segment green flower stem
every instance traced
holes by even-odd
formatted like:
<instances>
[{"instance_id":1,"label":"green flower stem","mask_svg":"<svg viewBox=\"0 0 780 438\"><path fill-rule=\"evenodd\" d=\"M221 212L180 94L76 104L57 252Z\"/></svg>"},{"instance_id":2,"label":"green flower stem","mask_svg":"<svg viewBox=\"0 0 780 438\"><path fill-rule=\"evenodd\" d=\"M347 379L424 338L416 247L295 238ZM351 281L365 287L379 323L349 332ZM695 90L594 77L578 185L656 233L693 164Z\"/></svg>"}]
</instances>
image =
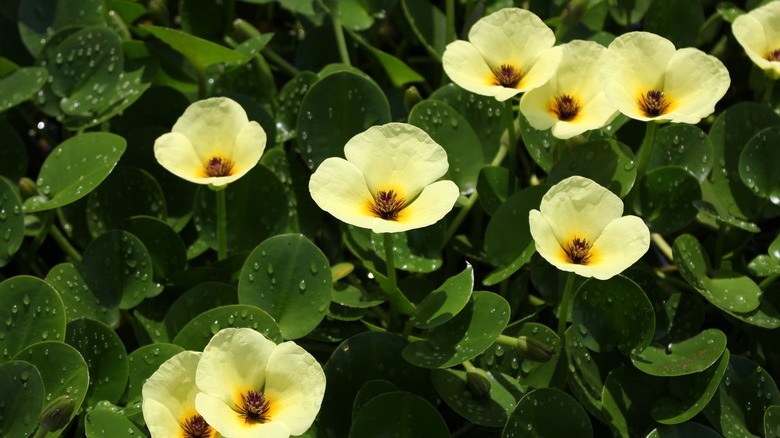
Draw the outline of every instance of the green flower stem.
<instances>
[{"instance_id":1,"label":"green flower stem","mask_svg":"<svg viewBox=\"0 0 780 438\"><path fill-rule=\"evenodd\" d=\"M636 181L639 182L644 175L649 161L658 127L657 123L651 121L646 123L646 127L645 136L638 152L637 161L637 172Z\"/></svg>"},{"instance_id":2,"label":"green flower stem","mask_svg":"<svg viewBox=\"0 0 780 438\"><path fill-rule=\"evenodd\" d=\"M562 341L564 339L567 321L567 317L569 313L569 309L571 305L573 284L576 274L568 272L562 298L560 304L558 317L559 317L557 332L558 336Z\"/></svg>"},{"instance_id":3,"label":"green flower stem","mask_svg":"<svg viewBox=\"0 0 780 438\"><path fill-rule=\"evenodd\" d=\"M81 254L72 246L70 242L67 238L59 229L56 225L52 225L49 230L49 234L60 247L68 256L74 263L80 263L82 259Z\"/></svg>"},{"instance_id":4,"label":"green flower stem","mask_svg":"<svg viewBox=\"0 0 780 438\"><path fill-rule=\"evenodd\" d=\"M266 57L270 61L284 71L293 77L301 71L288 62L282 57L276 53L273 49L266 45L261 51L262 55Z\"/></svg>"},{"instance_id":5,"label":"green flower stem","mask_svg":"<svg viewBox=\"0 0 780 438\"><path fill-rule=\"evenodd\" d=\"M498 338L495 341L495 343L501 344L512 348L513 350L517 348L518 338L500 334Z\"/></svg>"},{"instance_id":6,"label":"green flower stem","mask_svg":"<svg viewBox=\"0 0 780 438\"><path fill-rule=\"evenodd\" d=\"M218 257L219 262L227 258L227 224L226 201L225 189L222 188L215 191L216 199L216 207L217 211L216 226Z\"/></svg>"},{"instance_id":7,"label":"green flower stem","mask_svg":"<svg viewBox=\"0 0 780 438\"><path fill-rule=\"evenodd\" d=\"M331 2L334 4L330 5L330 14L336 40L340 56L343 64L350 66L351 65L347 48L340 15L340 11L338 10L336 2Z\"/></svg>"},{"instance_id":8,"label":"green flower stem","mask_svg":"<svg viewBox=\"0 0 780 438\"><path fill-rule=\"evenodd\" d=\"M779 278L780 278L780 273L774 273L760 282L759 287L762 291L765 291L767 287L771 285L773 283Z\"/></svg>"},{"instance_id":9,"label":"green flower stem","mask_svg":"<svg viewBox=\"0 0 780 438\"><path fill-rule=\"evenodd\" d=\"M771 106L772 102L772 98L774 85L776 81L770 78L765 77L764 85L764 91L762 101L763 103Z\"/></svg>"},{"instance_id":10,"label":"green flower stem","mask_svg":"<svg viewBox=\"0 0 780 438\"><path fill-rule=\"evenodd\" d=\"M454 0L446 0L446 28L445 41L448 43L454 41L455 37L455 11Z\"/></svg>"},{"instance_id":11,"label":"green flower stem","mask_svg":"<svg viewBox=\"0 0 780 438\"><path fill-rule=\"evenodd\" d=\"M409 301L398 287L395 267L393 245L391 233L383 233L385 252L385 259L387 267L387 290L385 292L388 294L391 307L391 325L396 325L399 320L398 313L410 314L414 309L414 305Z\"/></svg>"},{"instance_id":12,"label":"green flower stem","mask_svg":"<svg viewBox=\"0 0 780 438\"><path fill-rule=\"evenodd\" d=\"M511 195L514 191L514 178L511 178L517 170L517 162L518 158L516 133L515 128L515 121L514 110L511 97L505 101L506 110L509 115L509 122L507 128L508 139L509 171L509 176L508 180L509 184L509 189L506 195Z\"/></svg>"},{"instance_id":13,"label":"green flower stem","mask_svg":"<svg viewBox=\"0 0 780 438\"><path fill-rule=\"evenodd\" d=\"M467 372L472 370L476 369L476 368L470 360L467 360L462 363L462 364L464 368Z\"/></svg>"},{"instance_id":14,"label":"green flower stem","mask_svg":"<svg viewBox=\"0 0 780 438\"><path fill-rule=\"evenodd\" d=\"M670 262L674 260L672 248L660 234L656 233L651 233L651 238L652 240L663 254L665 255Z\"/></svg>"}]
</instances>

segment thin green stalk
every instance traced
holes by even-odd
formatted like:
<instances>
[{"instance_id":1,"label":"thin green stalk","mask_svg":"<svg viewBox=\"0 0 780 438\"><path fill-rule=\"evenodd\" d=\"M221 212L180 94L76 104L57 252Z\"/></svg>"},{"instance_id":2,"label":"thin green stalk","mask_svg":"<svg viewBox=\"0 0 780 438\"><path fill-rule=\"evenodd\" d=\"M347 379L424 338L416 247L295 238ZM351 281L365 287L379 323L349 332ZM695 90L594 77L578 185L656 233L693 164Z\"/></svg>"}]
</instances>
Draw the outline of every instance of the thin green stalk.
<instances>
[{"instance_id":1,"label":"thin green stalk","mask_svg":"<svg viewBox=\"0 0 780 438\"><path fill-rule=\"evenodd\" d=\"M651 238L652 240L663 254L667 257L668 261L673 261L673 252L672 248L660 234L656 233L651 233Z\"/></svg>"},{"instance_id":2,"label":"thin green stalk","mask_svg":"<svg viewBox=\"0 0 780 438\"><path fill-rule=\"evenodd\" d=\"M343 63L348 66L351 66L341 21L340 13L337 6L334 4L330 9L330 14L336 40L340 56Z\"/></svg>"},{"instance_id":3,"label":"thin green stalk","mask_svg":"<svg viewBox=\"0 0 780 438\"><path fill-rule=\"evenodd\" d=\"M455 37L455 11L454 0L447 0L446 3L446 37L445 41L448 43L454 41Z\"/></svg>"},{"instance_id":4,"label":"thin green stalk","mask_svg":"<svg viewBox=\"0 0 780 438\"><path fill-rule=\"evenodd\" d=\"M509 115L509 121L507 129L508 138L509 174L508 183L509 181L509 189L506 195L511 195L514 191L515 188L513 176L517 170L517 163L518 157L516 132L514 122L515 124L514 109L512 103L512 99L507 99L505 104L506 106L506 110Z\"/></svg>"},{"instance_id":5,"label":"thin green stalk","mask_svg":"<svg viewBox=\"0 0 780 438\"><path fill-rule=\"evenodd\" d=\"M650 121L646 123L646 127L645 136L638 152L637 161L637 172L636 181L640 181L644 175L647 167L652 150L658 126L655 122Z\"/></svg>"},{"instance_id":6,"label":"thin green stalk","mask_svg":"<svg viewBox=\"0 0 780 438\"><path fill-rule=\"evenodd\" d=\"M780 278L780 273L774 273L760 282L759 287L762 291L766 290L767 287L773 283L779 278Z\"/></svg>"},{"instance_id":7,"label":"thin green stalk","mask_svg":"<svg viewBox=\"0 0 780 438\"><path fill-rule=\"evenodd\" d=\"M558 317L559 319L557 333L563 343L569 311L571 305L573 284L576 274L568 272L562 298L560 304Z\"/></svg>"},{"instance_id":8,"label":"thin green stalk","mask_svg":"<svg viewBox=\"0 0 780 438\"><path fill-rule=\"evenodd\" d=\"M517 347L518 338L516 337L511 337L506 335L500 334L496 340L494 342L504 345L508 346L514 349Z\"/></svg>"},{"instance_id":9,"label":"thin green stalk","mask_svg":"<svg viewBox=\"0 0 780 438\"><path fill-rule=\"evenodd\" d=\"M226 201L225 189L223 188L215 191L216 195L216 207L217 211L216 226L218 257L219 262L227 258L227 224Z\"/></svg>"},{"instance_id":10,"label":"thin green stalk","mask_svg":"<svg viewBox=\"0 0 780 438\"><path fill-rule=\"evenodd\" d=\"M392 233L383 233L385 252L385 260L387 268L387 274L388 286L386 291L389 297L391 308L391 326L396 326L399 321L399 313L411 313L414 309L414 305L406 298L398 287L395 266L392 237Z\"/></svg>"},{"instance_id":11,"label":"thin green stalk","mask_svg":"<svg viewBox=\"0 0 780 438\"><path fill-rule=\"evenodd\" d=\"M772 98L774 85L776 81L772 79L765 77L765 84L763 97L762 102L766 104L771 106L772 102Z\"/></svg>"},{"instance_id":12,"label":"thin green stalk","mask_svg":"<svg viewBox=\"0 0 780 438\"><path fill-rule=\"evenodd\" d=\"M266 46L260 51L264 56L274 64L287 73L292 76L296 75L301 71L295 67L295 66L288 62L282 57L275 52L272 48Z\"/></svg>"},{"instance_id":13,"label":"thin green stalk","mask_svg":"<svg viewBox=\"0 0 780 438\"><path fill-rule=\"evenodd\" d=\"M81 262L82 257L78 250L75 249L67 238L59 229L56 225L52 225L49 230L49 234L60 247L68 256L73 262L77 264Z\"/></svg>"},{"instance_id":14,"label":"thin green stalk","mask_svg":"<svg viewBox=\"0 0 780 438\"><path fill-rule=\"evenodd\" d=\"M472 370L476 369L476 368L470 360L467 360L462 363L462 364L464 368L467 372Z\"/></svg>"}]
</instances>

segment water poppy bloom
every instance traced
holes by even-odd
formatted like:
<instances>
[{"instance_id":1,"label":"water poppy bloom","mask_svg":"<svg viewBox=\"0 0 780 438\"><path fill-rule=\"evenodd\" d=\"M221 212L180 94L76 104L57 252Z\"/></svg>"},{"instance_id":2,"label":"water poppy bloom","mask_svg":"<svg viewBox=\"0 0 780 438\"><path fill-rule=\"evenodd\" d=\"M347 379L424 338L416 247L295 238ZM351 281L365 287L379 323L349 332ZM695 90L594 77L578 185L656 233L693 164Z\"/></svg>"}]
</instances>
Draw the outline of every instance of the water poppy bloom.
<instances>
[{"instance_id":1,"label":"water poppy bloom","mask_svg":"<svg viewBox=\"0 0 780 438\"><path fill-rule=\"evenodd\" d=\"M627 116L642 121L666 121L695 124L714 112L715 105L724 95L730 84L729 72L718 59L695 48L676 49L670 41L660 36L646 32L630 32L616 38L608 47L609 56L605 57L601 70L601 83L607 98L614 107Z\"/></svg>"},{"instance_id":2,"label":"water poppy bloom","mask_svg":"<svg viewBox=\"0 0 780 438\"><path fill-rule=\"evenodd\" d=\"M459 189L454 182L447 180L438 181L448 170L447 152L423 130L412 125L401 123L390 123L385 125L372 127L349 140L344 148L345 159L334 157L324 160L312 175L309 185L310 194L319 207L346 223L371 230L377 233L399 232L431 225L443 218L453 207L459 195Z\"/></svg>"},{"instance_id":3,"label":"water poppy bloom","mask_svg":"<svg viewBox=\"0 0 780 438\"><path fill-rule=\"evenodd\" d=\"M780 1L774 1L737 17L732 24L732 32L739 43L753 62L773 79L780 79L780 29L778 25L780 21Z\"/></svg>"},{"instance_id":4,"label":"water poppy bloom","mask_svg":"<svg viewBox=\"0 0 780 438\"><path fill-rule=\"evenodd\" d=\"M256 165L263 153L266 143L266 133L257 122L249 121L245 111L237 102L225 97L218 97L198 101L190 105L174 125L171 132L157 138L154 145L154 151L157 161L170 172L188 181L199 184L208 184L215 187L223 186L240 178Z\"/></svg>"},{"instance_id":5,"label":"water poppy bloom","mask_svg":"<svg viewBox=\"0 0 780 438\"><path fill-rule=\"evenodd\" d=\"M215 438L220 436L206 421L195 408L195 401L196 395L199 391L195 383L195 376L201 353L189 351L185 351L174 356L162 364L156 372L147 380L142 389L143 400L142 405L143 416L152 437L192 437Z\"/></svg>"},{"instance_id":6,"label":"water poppy bloom","mask_svg":"<svg viewBox=\"0 0 780 438\"><path fill-rule=\"evenodd\" d=\"M482 18L473 25L469 32L469 41L457 40L447 45L442 59L444 71L459 86L474 93L487 96L493 96L500 101L504 101L522 92L541 86L552 76L561 58L561 51L557 48L553 48L555 41L554 33L538 16L527 10L516 8L506 8Z\"/></svg>"},{"instance_id":7,"label":"water poppy bloom","mask_svg":"<svg viewBox=\"0 0 780 438\"><path fill-rule=\"evenodd\" d=\"M554 185L543 197L539 210L531 210L529 214L530 229L538 253L556 268L585 277L594 277L601 280L609 279L632 265L648 251L650 240L649 230L642 219L636 216L623 216L623 202L618 196L590 179L578 176L572 176Z\"/></svg>"},{"instance_id":8,"label":"water poppy bloom","mask_svg":"<svg viewBox=\"0 0 780 438\"><path fill-rule=\"evenodd\" d=\"M258 332L248 328L228 328L218 332L205 348L196 372L196 383L201 392L196 397L195 403L198 410L209 423L224 436L240 438L245 437L286 438L303 434L310 428L320 408L326 385L324 372L318 362L300 346L290 341L277 345Z\"/></svg>"},{"instance_id":9,"label":"water poppy bloom","mask_svg":"<svg viewBox=\"0 0 780 438\"><path fill-rule=\"evenodd\" d=\"M600 84L599 71L602 62L607 53L607 49L599 44L591 41L576 40L561 46L563 57L554 75L542 86L526 92L520 100L520 109L533 127L540 130L551 129L553 135L558 138L565 139L581 134L586 131L603 127L614 119L618 112L607 100Z\"/></svg>"}]
</instances>

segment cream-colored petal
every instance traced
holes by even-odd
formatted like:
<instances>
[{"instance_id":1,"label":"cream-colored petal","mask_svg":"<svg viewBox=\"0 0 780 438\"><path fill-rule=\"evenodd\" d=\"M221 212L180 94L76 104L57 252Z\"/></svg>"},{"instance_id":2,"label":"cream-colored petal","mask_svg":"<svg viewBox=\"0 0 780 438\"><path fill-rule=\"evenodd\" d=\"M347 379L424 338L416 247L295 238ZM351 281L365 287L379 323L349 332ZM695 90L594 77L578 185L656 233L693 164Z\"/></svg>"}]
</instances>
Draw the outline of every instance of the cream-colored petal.
<instances>
[{"instance_id":1,"label":"cream-colored petal","mask_svg":"<svg viewBox=\"0 0 780 438\"><path fill-rule=\"evenodd\" d=\"M332 157L323 161L312 175L309 182L309 189L311 197L320 208L343 222L363 228L370 228L377 218L370 213L368 206L373 197L369 191L363 175L355 165L343 159Z\"/></svg>"},{"instance_id":2,"label":"cream-colored petal","mask_svg":"<svg viewBox=\"0 0 780 438\"><path fill-rule=\"evenodd\" d=\"M523 78L518 88L521 91L528 91L536 88L544 84L553 76L561 61L563 51L558 47L553 47L543 52L527 73Z\"/></svg>"},{"instance_id":3,"label":"cream-colored petal","mask_svg":"<svg viewBox=\"0 0 780 438\"><path fill-rule=\"evenodd\" d=\"M185 351L175 355L163 363L145 383L142 388L143 403L142 408L145 421L153 437L164 437L173 436L181 432L179 423L195 411L195 397L198 392L198 388L195 384L195 373L202 353L189 351Z\"/></svg>"},{"instance_id":4,"label":"cream-colored petal","mask_svg":"<svg viewBox=\"0 0 780 438\"><path fill-rule=\"evenodd\" d=\"M664 91L670 98L672 102L670 112L659 117L660 120L695 124L714 112L715 106L727 91L730 84L730 79L728 71L718 59L692 47L678 50L669 62Z\"/></svg>"},{"instance_id":5,"label":"cream-colored petal","mask_svg":"<svg viewBox=\"0 0 780 438\"><path fill-rule=\"evenodd\" d=\"M265 370L268 360L276 345L257 331L247 328L226 328L214 335L204 350L196 374L196 383L200 391L220 400L231 408L235 405L241 394L245 394L249 390L260 391L265 383ZM211 424L205 413L200 413Z\"/></svg>"},{"instance_id":6,"label":"cream-colored petal","mask_svg":"<svg viewBox=\"0 0 780 438\"><path fill-rule=\"evenodd\" d=\"M607 224L622 216L624 206L620 198L609 190L589 179L579 176L572 176L557 183L546 193L541 202L540 209L541 214L547 219L559 242L565 242L575 236L593 242L598 239Z\"/></svg>"},{"instance_id":7,"label":"cream-colored petal","mask_svg":"<svg viewBox=\"0 0 780 438\"><path fill-rule=\"evenodd\" d=\"M557 80L552 80L538 88L524 93L520 100L519 108L532 127L538 130L545 130L550 128L558 122L558 118L551 113L550 108L550 103L558 93Z\"/></svg>"},{"instance_id":8,"label":"cream-colored petal","mask_svg":"<svg viewBox=\"0 0 780 438\"><path fill-rule=\"evenodd\" d=\"M244 110L237 102L225 97L216 97L195 102L188 107L172 128L172 132L177 132L189 138L197 154L203 162L215 155L228 157L232 156L233 148L236 137L241 130L248 122L248 118Z\"/></svg>"},{"instance_id":9,"label":"cream-colored petal","mask_svg":"<svg viewBox=\"0 0 780 438\"><path fill-rule=\"evenodd\" d=\"M174 417L170 412L167 406L153 399L144 399L142 404L143 416L152 438L164 438L177 436L181 433L181 428L179 424L180 418Z\"/></svg>"},{"instance_id":10,"label":"cream-colored petal","mask_svg":"<svg viewBox=\"0 0 780 438\"><path fill-rule=\"evenodd\" d=\"M539 210L531 210L529 213L529 229L534 240L536 249L539 254L549 262L560 269L562 264L567 264L562 257L562 251L561 242L558 240L552 227L548 221Z\"/></svg>"},{"instance_id":11,"label":"cream-colored petal","mask_svg":"<svg viewBox=\"0 0 780 438\"><path fill-rule=\"evenodd\" d=\"M264 391L272 405L272 422L280 422L286 425L293 436L301 435L310 428L319 411L324 395L326 384L325 375L320 365L312 355L293 342L286 342L279 345L274 351L269 359L267 370L267 383Z\"/></svg>"},{"instance_id":12,"label":"cream-colored petal","mask_svg":"<svg viewBox=\"0 0 780 438\"><path fill-rule=\"evenodd\" d=\"M427 186L411 204L401 211L397 221L390 221L377 218L373 223L371 228L375 233L400 232L430 226L440 220L451 211L459 196L459 189L454 182L447 180L435 182Z\"/></svg>"},{"instance_id":13,"label":"cream-colored petal","mask_svg":"<svg viewBox=\"0 0 780 438\"><path fill-rule=\"evenodd\" d=\"M587 131L603 127L610 123L619 113L609 102L604 94L602 93L593 98L586 104L582 108L577 118L571 121L558 121L552 128L552 132L555 137L562 139L567 139L583 133Z\"/></svg>"},{"instance_id":14,"label":"cream-colored petal","mask_svg":"<svg viewBox=\"0 0 780 438\"><path fill-rule=\"evenodd\" d=\"M213 397L205 393L199 393L196 398L196 407L206 421L223 436L233 438L287 438L291 435L289 429L284 422L271 421L264 423L248 423L239 414L217 397Z\"/></svg>"},{"instance_id":15,"label":"cream-colored petal","mask_svg":"<svg viewBox=\"0 0 780 438\"><path fill-rule=\"evenodd\" d=\"M504 8L485 17L476 22L469 31L469 40L479 51L493 70L504 64L517 66L521 69L523 76L527 75L544 52L555 44L555 37L552 31L538 16L527 10L516 8ZM521 88L525 88L521 83Z\"/></svg>"},{"instance_id":16,"label":"cream-colored petal","mask_svg":"<svg viewBox=\"0 0 780 438\"><path fill-rule=\"evenodd\" d=\"M780 21L780 2L776 1L773 1L751 11L749 14L755 17L760 22L766 37L767 45L766 47L767 51L780 49L780 26L777 25Z\"/></svg>"},{"instance_id":17,"label":"cream-colored petal","mask_svg":"<svg viewBox=\"0 0 780 438\"><path fill-rule=\"evenodd\" d=\"M403 198L411 201L427 185L443 176L448 170L447 152L424 131L416 126L404 123L389 123L384 125L371 127L350 139L344 147L345 158L357 167L364 176L369 189L373 193L390 188L400 191Z\"/></svg>"},{"instance_id":18,"label":"cream-colored petal","mask_svg":"<svg viewBox=\"0 0 780 438\"><path fill-rule=\"evenodd\" d=\"M608 49L608 54L604 59L600 74L601 84L607 98L614 107L627 116L640 120L651 120L638 109L637 100L642 94L652 90L663 90L666 67L669 61L675 52L675 47L669 40L654 34L646 32L631 32L620 36L611 43Z\"/></svg>"},{"instance_id":19,"label":"cream-colored petal","mask_svg":"<svg viewBox=\"0 0 780 438\"><path fill-rule=\"evenodd\" d=\"M442 59L443 67L449 78L461 88L480 95L495 97L499 100L503 101L519 93L521 90L494 85L494 77L493 72L477 48L469 42L458 40L447 45Z\"/></svg>"},{"instance_id":20,"label":"cream-colored petal","mask_svg":"<svg viewBox=\"0 0 780 438\"><path fill-rule=\"evenodd\" d=\"M761 64L768 64L768 60L764 58L769 46L766 33L762 24L753 14L747 13L739 16L732 22L732 31L737 41L744 49L752 61L761 67Z\"/></svg>"},{"instance_id":21,"label":"cream-colored petal","mask_svg":"<svg viewBox=\"0 0 780 438\"><path fill-rule=\"evenodd\" d=\"M267 138L265 131L257 122L252 121L242 127L235 138L235 142L231 159L233 163L233 176L241 177L254 167L259 161L265 149Z\"/></svg>"},{"instance_id":22,"label":"cream-colored petal","mask_svg":"<svg viewBox=\"0 0 780 438\"><path fill-rule=\"evenodd\" d=\"M562 51L562 59L555 73L559 86L558 94L576 94L583 104L602 92L600 82L600 69L604 59L608 56L607 48L593 41L574 40L566 44L559 46Z\"/></svg>"},{"instance_id":23,"label":"cream-colored petal","mask_svg":"<svg viewBox=\"0 0 780 438\"><path fill-rule=\"evenodd\" d=\"M163 134L155 140L154 149L155 158L165 169L177 176L191 182L201 184L208 184L207 179L202 177L204 168L204 164L197 155L189 139L180 133L172 132Z\"/></svg>"},{"instance_id":24,"label":"cream-colored petal","mask_svg":"<svg viewBox=\"0 0 780 438\"><path fill-rule=\"evenodd\" d=\"M593 277L604 280L620 273L632 265L646 253L649 247L650 241L649 229L641 218L634 216L625 216L611 222L605 228L601 236L593 245L593 250L598 256L597 262L588 266Z\"/></svg>"}]
</instances>

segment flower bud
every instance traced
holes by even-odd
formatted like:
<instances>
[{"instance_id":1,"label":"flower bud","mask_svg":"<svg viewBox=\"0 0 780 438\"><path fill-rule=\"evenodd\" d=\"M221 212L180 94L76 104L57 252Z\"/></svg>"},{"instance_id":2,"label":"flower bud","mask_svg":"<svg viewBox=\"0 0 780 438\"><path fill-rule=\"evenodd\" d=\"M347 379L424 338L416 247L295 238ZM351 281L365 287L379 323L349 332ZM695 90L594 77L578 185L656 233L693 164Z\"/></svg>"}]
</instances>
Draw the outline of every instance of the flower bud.
<instances>
[{"instance_id":1,"label":"flower bud","mask_svg":"<svg viewBox=\"0 0 780 438\"><path fill-rule=\"evenodd\" d=\"M27 177L22 177L19 181L19 188L22 199L26 200L27 199L39 195L36 183L31 179Z\"/></svg>"},{"instance_id":2,"label":"flower bud","mask_svg":"<svg viewBox=\"0 0 780 438\"><path fill-rule=\"evenodd\" d=\"M483 369L477 368L471 368L467 373L467 386L469 390L476 399L482 399L488 397L491 390L491 384L487 374Z\"/></svg>"},{"instance_id":3,"label":"flower bud","mask_svg":"<svg viewBox=\"0 0 780 438\"><path fill-rule=\"evenodd\" d=\"M51 402L44 408L39 416L38 421L39 428L51 432L58 430L67 425L73 412L75 405L75 400L71 397L67 395L62 395Z\"/></svg>"},{"instance_id":4,"label":"flower bud","mask_svg":"<svg viewBox=\"0 0 780 438\"><path fill-rule=\"evenodd\" d=\"M524 336L520 336L517 338L516 351L522 356L527 359L539 362L548 362L552 357L554 351L544 343L535 338Z\"/></svg>"},{"instance_id":5,"label":"flower bud","mask_svg":"<svg viewBox=\"0 0 780 438\"><path fill-rule=\"evenodd\" d=\"M414 86L409 86L405 91L404 96L404 100L405 106L407 110L411 110L414 106L423 100L420 94L418 89Z\"/></svg>"}]
</instances>

